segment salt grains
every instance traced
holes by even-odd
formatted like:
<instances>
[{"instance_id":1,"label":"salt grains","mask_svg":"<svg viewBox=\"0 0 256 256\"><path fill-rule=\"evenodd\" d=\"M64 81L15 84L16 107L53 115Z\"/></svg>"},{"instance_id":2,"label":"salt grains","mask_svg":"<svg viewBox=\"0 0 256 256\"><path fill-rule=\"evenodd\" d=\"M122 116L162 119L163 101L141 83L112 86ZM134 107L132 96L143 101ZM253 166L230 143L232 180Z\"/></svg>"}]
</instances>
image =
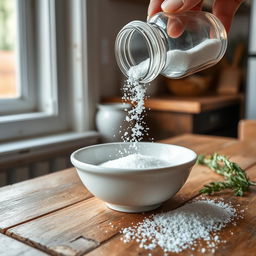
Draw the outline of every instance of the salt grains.
<instances>
[{"instance_id":1,"label":"salt grains","mask_svg":"<svg viewBox=\"0 0 256 256\"><path fill-rule=\"evenodd\" d=\"M167 53L166 67L163 72L165 75L176 77L176 73L178 76L187 74L189 70L194 69L192 68L198 67L207 62L210 62L217 58L220 51L221 45L221 41L218 39L207 39L202 42L196 46L186 51L176 50L172 50Z\"/></svg>"},{"instance_id":2,"label":"salt grains","mask_svg":"<svg viewBox=\"0 0 256 256\"><path fill-rule=\"evenodd\" d=\"M164 74L170 77L174 77L187 74L189 70L202 65L207 62L211 62L217 58L220 52L221 44L222 46L221 40L217 39L207 39L188 50L177 50L173 49L167 52L166 59L165 67L163 71ZM130 68L128 72L128 76L138 80L139 79L145 76L148 70L150 64L150 60L148 57L147 59L138 64Z\"/></svg>"},{"instance_id":3,"label":"salt grains","mask_svg":"<svg viewBox=\"0 0 256 256\"><path fill-rule=\"evenodd\" d=\"M125 142L133 142L135 143L143 139L144 135L148 135L148 128L143 120L145 112L144 102L146 98L146 89L147 85L140 83L140 80L144 75L147 71L149 59L145 59L147 60L143 61L138 65L131 67L128 73L128 78L125 83L123 87L123 95L122 99L126 101L131 102L133 106L132 109L127 111L126 121L130 124L129 128L131 131L127 131L123 134L122 139ZM133 144L133 147L136 148L136 144Z\"/></svg>"},{"instance_id":4,"label":"salt grains","mask_svg":"<svg viewBox=\"0 0 256 256\"><path fill-rule=\"evenodd\" d=\"M148 169L153 168L157 168L169 166L172 164L163 159L151 156L144 155L138 154L132 154L130 155L113 160L102 163L100 166L116 168L129 169L142 169L146 168Z\"/></svg>"},{"instance_id":5,"label":"salt grains","mask_svg":"<svg viewBox=\"0 0 256 256\"><path fill-rule=\"evenodd\" d=\"M148 128L145 127L145 124L143 120L145 111L144 101L146 97L146 85L144 84L139 83L139 82L136 77L130 76L127 80L123 88L123 95L122 99L126 101L130 101L133 105L132 109L127 111L126 121L130 123L130 126L131 132L126 132L122 137L123 141L126 142L137 142L142 140L144 135L148 133L147 132ZM134 72L134 76L138 75Z\"/></svg>"},{"instance_id":6,"label":"salt grains","mask_svg":"<svg viewBox=\"0 0 256 256\"><path fill-rule=\"evenodd\" d=\"M213 200L206 199L202 199L185 205L172 211L153 215L142 222L133 227L124 228L121 232L123 235L123 242L127 243L132 240L134 240L139 243L139 247L142 248L152 250L158 246L163 249L164 252L173 252L178 253L186 249L190 248L194 251L198 239L201 239L205 241L209 250L214 251L218 244L221 242L216 232L222 229L237 216L237 210L230 205L221 201L217 202ZM201 251L203 254L206 250L206 248L202 248Z\"/></svg>"}]
</instances>

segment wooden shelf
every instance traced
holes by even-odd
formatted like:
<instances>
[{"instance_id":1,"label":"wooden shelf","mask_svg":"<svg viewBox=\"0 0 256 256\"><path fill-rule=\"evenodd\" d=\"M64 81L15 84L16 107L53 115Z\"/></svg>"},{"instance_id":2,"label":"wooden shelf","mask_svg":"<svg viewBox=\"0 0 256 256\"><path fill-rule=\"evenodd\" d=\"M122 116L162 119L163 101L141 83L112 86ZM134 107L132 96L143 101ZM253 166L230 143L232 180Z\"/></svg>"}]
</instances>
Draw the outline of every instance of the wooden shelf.
<instances>
[{"instance_id":1,"label":"wooden shelf","mask_svg":"<svg viewBox=\"0 0 256 256\"><path fill-rule=\"evenodd\" d=\"M177 97L173 96L153 97L145 101L146 108L150 108L152 111L147 111L147 115L145 116L145 120L150 130L150 135L156 139L161 139L185 133L192 133L207 134L227 136L236 136L237 132L236 128L240 117L242 103L244 98L242 94L234 95L222 95L213 94L199 97ZM121 97L113 97L102 99L104 103L122 102Z\"/></svg>"},{"instance_id":2,"label":"wooden shelf","mask_svg":"<svg viewBox=\"0 0 256 256\"><path fill-rule=\"evenodd\" d=\"M240 103L244 98L242 94L234 95L219 95L210 95L198 97L177 97L173 96L159 97L150 98L145 101L146 108L150 108L152 110L163 111L183 113L187 113L196 114L211 110L215 110L218 109L235 104ZM104 98L102 102L120 102L122 101L120 97L112 97L108 98Z\"/></svg>"}]
</instances>

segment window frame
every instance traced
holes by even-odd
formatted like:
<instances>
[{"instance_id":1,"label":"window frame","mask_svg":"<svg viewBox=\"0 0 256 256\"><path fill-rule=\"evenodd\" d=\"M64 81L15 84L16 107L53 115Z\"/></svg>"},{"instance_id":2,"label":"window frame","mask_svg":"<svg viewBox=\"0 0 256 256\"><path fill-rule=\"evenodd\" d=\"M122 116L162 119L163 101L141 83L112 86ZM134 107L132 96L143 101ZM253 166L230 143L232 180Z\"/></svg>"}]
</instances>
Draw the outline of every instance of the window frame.
<instances>
[{"instance_id":1,"label":"window frame","mask_svg":"<svg viewBox=\"0 0 256 256\"><path fill-rule=\"evenodd\" d=\"M33 76L33 70L29 71L27 67L28 65L32 67L35 66L30 62L33 62L33 58L31 58L31 54L26 54L28 53L28 49L32 47L31 42L35 40L34 35L29 33L32 29L32 11L29 1L23 0L15 0L16 8L16 25L17 43L15 51L16 55L16 84L18 92L18 97L0 99L0 115L3 115L17 113L21 113L29 111L33 111L35 108L35 92L33 84L28 81L34 81Z\"/></svg>"},{"instance_id":2,"label":"window frame","mask_svg":"<svg viewBox=\"0 0 256 256\"><path fill-rule=\"evenodd\" d=\"M7 142L13 140L44 136L56 133L65 133L76 132L81 133L88 132L89 137L92 130L95 130L95 117L96 105L99 100L100 93L99 86L99 54L97 50L98 22L98 15L99 5L98 1L71 0L23 0L21 1L38 2L37 10L40 14L42 9L47 7L49 18L41 17L41 25L44 29L48 26L49 32L49 41L48 53L51 58L49 62L42 62L33 64L34 67L38 67L40 76L35 80L41 89L45 88L38 94L42 96L37 99L40 103L37 109L26 113L0 116L0 142ZM48 75L45 76L40 67L45 67L49 64L48 71ZM39 45L37 52L42 55ZM44 51L43 56L47 56Z\"/></svg>"},{"instance_id":3,"label":"window frame","mask_svg":"<svg viewBox=\"0 0 256 256\"><path fill-rule=\"evenodd\" d=\"M84 40L87 34L86 22L83 22L86 17L86 3L82 0L69 1L47 0L42 1L38 0L36 8L40 17L40 31L45 31L49 30L48 38L43 37L44 41L40 40L40 33L36 35L36 40L40 43L36 45L38 54L37 58L38 64L33 61L28 63L34 67L38 67L37 77L33 80L39 85L39 94L38 98L34 98L40 103L31 110L24 113L9 114L0 116L0 141L5 141L27 137L63 132L73 131L82 132L87 131L93 128L93 121L91 117L94 106L88 105L88 99L93 97L89 97L88 88L87 65L87 59L74 65L74 58L77 58L77 54L86 58L87 46ZM61 38L64 28L57 27L57 24L61 24L69 14L72 25L71 31L79 22L78 28L74 31L70 32L70 42L63 42ZM74 52L70 47L69 43L74 41L79 40L79 52ZM71 60L69 67L63 67L63 62L68 62ZM66 9L66 17L63 16L60 10ZM20 0L24 3L33 2L33 0ZM64 51L68 51L67 57L63 56ZM74 75L77 68L81 71ZM45 41L48 44L46 48Z\"/></svg>"}]
</instances>

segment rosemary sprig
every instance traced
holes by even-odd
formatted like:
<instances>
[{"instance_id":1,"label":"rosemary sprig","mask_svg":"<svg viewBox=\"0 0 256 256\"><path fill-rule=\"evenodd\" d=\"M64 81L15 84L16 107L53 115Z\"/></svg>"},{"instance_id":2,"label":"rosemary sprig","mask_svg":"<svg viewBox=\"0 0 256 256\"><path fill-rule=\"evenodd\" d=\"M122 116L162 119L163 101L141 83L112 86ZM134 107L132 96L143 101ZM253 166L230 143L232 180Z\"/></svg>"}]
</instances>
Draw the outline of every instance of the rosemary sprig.
<instances>
[{"instance_id":1,"label":"rosemary sprig","mask_svg":"<svg viewBox=\"0 0 256 256\"><path fill-rule=\"evenodd\" d=\"M212 194L215 192L221 191L227 189L233 190L236 196L243 196L243 193L248 190L250 186L256 186L256 182L250 181L245 172L239 165L235 163L230 161L227 157L216 153L207 156L203 155L199 155L197 160L197 164L207 166L218 174L224 176L224 181L215 182L211 182L203 187L199 192L205 194Z\"/></svg>"}]
</instances>

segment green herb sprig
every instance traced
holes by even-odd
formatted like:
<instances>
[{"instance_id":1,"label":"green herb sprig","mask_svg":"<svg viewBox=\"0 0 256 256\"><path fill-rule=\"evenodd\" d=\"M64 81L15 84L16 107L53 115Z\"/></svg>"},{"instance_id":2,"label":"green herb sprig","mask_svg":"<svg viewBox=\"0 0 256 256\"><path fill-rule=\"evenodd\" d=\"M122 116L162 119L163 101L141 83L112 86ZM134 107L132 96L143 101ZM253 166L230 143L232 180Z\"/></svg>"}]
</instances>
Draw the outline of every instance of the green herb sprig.
<instances>
[{"instance_id":1,"label":"green herb sprig","mask_svg":"<svg viewBox=\"0 0 256 256\"><path fill-rule=\"evenodd\" d=\"M234 191L234 196L243 196L244 192L248 190L250 186L256 186L256 182L251 181L246 175L245 171L237 164L231 161L225 156L215 153L207 156L203 155L199 155L197 160L197 164L207 166L218 174L224 176L224 181L211 182L203 187L199 192L203 194L211 195L215 192L221 191L226 189L230 189Z\"/></svg>"}]
</instances>

